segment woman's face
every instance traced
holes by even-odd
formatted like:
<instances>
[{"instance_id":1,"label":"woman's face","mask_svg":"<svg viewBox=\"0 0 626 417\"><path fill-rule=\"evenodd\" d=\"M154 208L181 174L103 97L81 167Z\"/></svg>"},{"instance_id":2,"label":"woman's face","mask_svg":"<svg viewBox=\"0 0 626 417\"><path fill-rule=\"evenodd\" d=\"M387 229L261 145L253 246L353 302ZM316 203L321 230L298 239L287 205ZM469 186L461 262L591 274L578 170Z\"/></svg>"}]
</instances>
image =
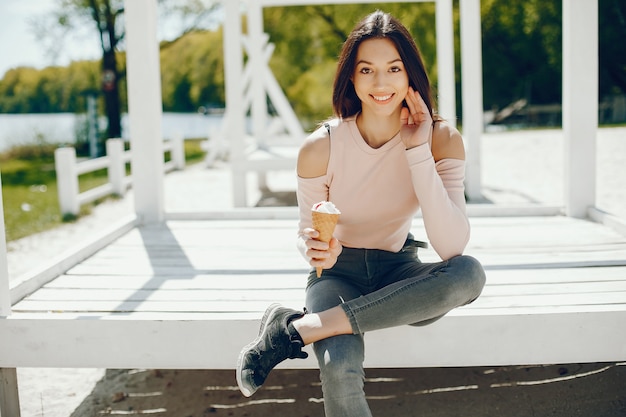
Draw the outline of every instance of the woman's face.
<instances>
[{"instance_id":1,"label":"woman's face","mask_svg":"<svg viewBox=\"0 0 626 417\"><path fill-rule=\"evenodd\" d=\"M386 38L373 38L362 42L359 46L357 52L355 69L352 78L356 93L362 103L362 111L364 115L370 113L381 116L389 116L401 110L403 101L408 91L409 83L408 76L403 63L394 43Z\"/></svg>"}]
</instances>

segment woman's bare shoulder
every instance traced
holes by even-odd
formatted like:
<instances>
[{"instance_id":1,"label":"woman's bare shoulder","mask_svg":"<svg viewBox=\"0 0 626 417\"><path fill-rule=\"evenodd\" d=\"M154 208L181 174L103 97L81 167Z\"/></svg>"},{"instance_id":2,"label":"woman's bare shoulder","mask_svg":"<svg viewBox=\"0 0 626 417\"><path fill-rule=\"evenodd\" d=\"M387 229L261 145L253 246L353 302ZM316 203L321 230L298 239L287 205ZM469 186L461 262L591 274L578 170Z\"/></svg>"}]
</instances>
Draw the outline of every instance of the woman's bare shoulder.
<instances>
[{"instance_id":1,"label":"woman's bare shoulder","mask_svg":"<svg viewBox=\"0 0 626 417\"><path fill-rule=\"evenodd\" d=\"M435 162L444 159L456 159L465 160L465 150L462 136L457 129L449 124L445 121L439 121L434 124L433 131L432 151Z\"/></svg>"},{"instance_id":2,"label":"woman's bare shoulder","mask_svg":"<svg viewBox=\"0 0 626 417\"><path fill-rule=\"evenodd\" d=\"M297 163L297 175L303 178L315 178L326 174L330 152L330 139L326 127L322 126L309 135L302 145L299 151Z\"/></svg>"}]
</instances>

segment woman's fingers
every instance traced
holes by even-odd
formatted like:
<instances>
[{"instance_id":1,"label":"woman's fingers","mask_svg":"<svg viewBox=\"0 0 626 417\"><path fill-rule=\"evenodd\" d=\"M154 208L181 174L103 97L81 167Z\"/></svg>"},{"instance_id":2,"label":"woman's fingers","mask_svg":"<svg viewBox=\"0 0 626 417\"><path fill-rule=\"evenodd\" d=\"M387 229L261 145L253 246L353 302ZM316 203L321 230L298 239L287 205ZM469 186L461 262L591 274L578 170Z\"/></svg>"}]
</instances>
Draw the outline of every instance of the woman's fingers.
<instances>
[{"instance_id":1,"label":"woman's fingers","mask_svg":"<svg viewBox=\"0 0 626 417\"><path fill-rule=\"evenodd\" d=\"M403 140L408 150L409 149L430 141L432 133L432 118L427 106L421 95L409 86L405 100L408 106L408 110L401 112L401 118L403 122L406 117L406 123L402 123L403 128ZM405 112L409 113L407 118Z\"/></svg>"},{"instance_id":2,"label":"woman's fingers","mask_svg":"<svg viewBox=\"0 0 626 417\"><path fill-rule=\"evenodd\" d=\"M409 109L403 108L401 114L401 121L403 125L409 124L418 124L424 121L431 119L430 113L426 104L421 95L411 87L409 87L405 100Z\"/></svg>"},{"instance_id":3,"label":"woman's fingers","mask_svg":"<svg viewBox=\"0 0 626 417\"><path fill-rule=\"evenodd\" d=\"M400 119L401 121L401 125L405 125L409 124L409 119L410 115L409 113L409 109L405 107L404 106L401 110L401 115Z\"/></svg>"}]
</instances>

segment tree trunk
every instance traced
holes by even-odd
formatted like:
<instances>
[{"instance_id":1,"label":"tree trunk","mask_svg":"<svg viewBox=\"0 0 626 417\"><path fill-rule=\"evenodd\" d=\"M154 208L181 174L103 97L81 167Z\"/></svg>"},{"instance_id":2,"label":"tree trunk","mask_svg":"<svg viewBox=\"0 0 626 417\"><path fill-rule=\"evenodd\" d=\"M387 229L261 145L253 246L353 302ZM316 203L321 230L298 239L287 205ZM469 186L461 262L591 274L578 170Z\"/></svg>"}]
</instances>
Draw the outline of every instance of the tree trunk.
<instances>
[{"instance_id":1,"label":"tree trunk","mask_svg":"<svg viewBox=\"0 0 626 417\"><path fill-rule=\"evenodd\" d=\"M105 102L105 109L108 121L107 138L121 138L121 118L119 86L119 73L118 75L115 51L112 49L107 51L103 54L102 75L102 86Z\"/></svg>"}]
</instances>

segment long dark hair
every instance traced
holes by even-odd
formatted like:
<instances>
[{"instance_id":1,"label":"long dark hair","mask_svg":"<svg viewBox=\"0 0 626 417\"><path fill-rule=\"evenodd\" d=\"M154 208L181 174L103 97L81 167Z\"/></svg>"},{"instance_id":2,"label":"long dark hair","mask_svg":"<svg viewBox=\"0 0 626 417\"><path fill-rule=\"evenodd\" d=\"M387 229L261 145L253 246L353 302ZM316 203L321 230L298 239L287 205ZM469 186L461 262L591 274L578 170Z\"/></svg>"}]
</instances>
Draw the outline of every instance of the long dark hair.
<instances>
[{"instance_id":1,"label":"long dark hair","mask_svg":"<svg viewBox=\"0 0 626 417\"><path fill-rule=\"evenodd\" d=\"M393 42L401 58L408 76L410 86L421 94L433 118L433 102L430 84L420 53L410 33L401 22L389 14L378 10L367 16L356 25L343 45L338 62L333 89L333 109L336 116L342 118L350 117L361 111L361 103L356 93L351 79L353 75L358 48L363 41L374 38L386 38Z\"/></svg>"}]
</instances>

